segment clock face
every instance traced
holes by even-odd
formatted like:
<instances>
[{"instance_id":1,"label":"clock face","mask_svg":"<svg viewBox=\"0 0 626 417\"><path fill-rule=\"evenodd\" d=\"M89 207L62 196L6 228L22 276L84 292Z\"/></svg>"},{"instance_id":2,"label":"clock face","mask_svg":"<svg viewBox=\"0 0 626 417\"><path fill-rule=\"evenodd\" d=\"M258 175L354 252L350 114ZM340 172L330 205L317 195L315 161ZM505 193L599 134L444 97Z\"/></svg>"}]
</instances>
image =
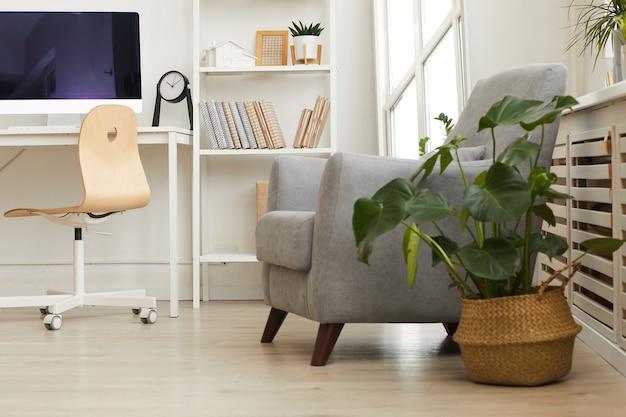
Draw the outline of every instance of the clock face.
<instances>
[{"instance_id":1,"label":"clock face","mask_svg":"<svg viewBox=\"0 0 626 417\"><path fill-rule=\"evenodd\" d=\"M176 71L170 71L164 75L161 79L159 86L159 93L165 100L170 101L180 101L184 97L184 93L186 86L187 88L185 79L182 74Z\"/></svg>"}]
</instances>

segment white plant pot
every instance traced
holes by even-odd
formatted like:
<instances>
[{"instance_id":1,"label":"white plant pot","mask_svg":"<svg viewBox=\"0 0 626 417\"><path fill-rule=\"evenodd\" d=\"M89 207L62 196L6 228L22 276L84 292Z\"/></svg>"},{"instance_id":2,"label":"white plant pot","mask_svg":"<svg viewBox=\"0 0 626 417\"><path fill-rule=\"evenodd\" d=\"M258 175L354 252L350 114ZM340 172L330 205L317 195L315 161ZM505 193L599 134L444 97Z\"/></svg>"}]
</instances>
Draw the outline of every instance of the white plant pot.
<instances>
[{"instance_id":1,"label":"white plant pot","mask_svg":"<svg viewBox=\"0 0 626 417\"><path fill-rule=\"evenodd\" d=\"M300 60L309 59L317 59L317 47L319 44L319 36L311 35L302 35L300 36L293 37L294 48L295 50L296 59ZM306 49L306 55L304 54Z\"/></svg>"}]
</instances>

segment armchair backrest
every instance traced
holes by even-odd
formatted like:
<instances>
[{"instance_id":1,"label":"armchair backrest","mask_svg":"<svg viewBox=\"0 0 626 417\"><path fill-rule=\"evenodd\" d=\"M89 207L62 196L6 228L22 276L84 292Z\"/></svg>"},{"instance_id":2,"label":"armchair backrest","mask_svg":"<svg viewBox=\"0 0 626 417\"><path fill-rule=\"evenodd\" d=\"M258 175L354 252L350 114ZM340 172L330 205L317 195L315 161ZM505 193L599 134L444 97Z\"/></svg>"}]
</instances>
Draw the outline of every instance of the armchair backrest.
<instances>
[{"instance_id":1,"label":"armchair backrest","mask_svg":"<svg viewBox=\"0 0 626 417\"><path fill-rule=\"evenodd\" d=\"M490 130L485 130L477 133L479 120L493 104L499 101L505 96L515 96L520 98L547 101L551 99L556 95L564 95L566 89L567 69L563 64L534 64L522 66L503 71L478 81L472 91L463 111L450 134L449 139L459 135L470 139L460 146L469 147L486 145L485 159L492 157L492 146ZM540 165L545 166L549 165L553 147L559 124L558 120L551 125L546 126L544 148L539 161ZM500 126L496 131L498 140L497 147L497 152L503 150L511 141L524 133L522 129L516 126ZM540 140L540 132L533 132L531 140Z\"/></svg>"}]
</instances>

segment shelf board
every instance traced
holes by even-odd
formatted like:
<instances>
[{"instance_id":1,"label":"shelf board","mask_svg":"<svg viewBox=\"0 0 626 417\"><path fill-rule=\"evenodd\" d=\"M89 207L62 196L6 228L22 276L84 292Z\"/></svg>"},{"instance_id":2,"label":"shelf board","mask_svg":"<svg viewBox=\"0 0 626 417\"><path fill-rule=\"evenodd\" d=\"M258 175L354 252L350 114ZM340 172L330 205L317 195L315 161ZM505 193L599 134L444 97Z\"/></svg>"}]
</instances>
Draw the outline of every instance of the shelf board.
<instances>
[{"instance_id":1,"label":"shelf board","mask_svg":"<svg viewBox=\"0 0 626 417\"><path fill-rule=\"evenodd\" d=\"M261 73L329 73L331 70L331 66L327 65L319 65L313 64L311 65L296 65L274 66L236 67L209 67L203 66L199 68L199 73L204 74L237 75L241 75Z\"/></svg>"},{"instance_id":2,"label":"shelf board","mask_svg":"<svg viewBox=\"0 0 626 417\"><path fill-rule=\"evenodd\" d=\"M200 256L200 263L220 264L235 263L254 263L259 262L255 254L235 253L211 253Z\"/></svg>"},{"instance_id":3,"label":"shelf board","mask_svg":"<svg viewBox=\"0 0 626 417\"><path fill-rule=\"evenodd\" d=\"M231 149L233 150L225 149L200 149L199 151L200 155L213 156L239 156L262 155L270 156L283 155L328 155L332 154L332 150L329 148L282 148L278 149Z\"/></svg>"}]
</instances>

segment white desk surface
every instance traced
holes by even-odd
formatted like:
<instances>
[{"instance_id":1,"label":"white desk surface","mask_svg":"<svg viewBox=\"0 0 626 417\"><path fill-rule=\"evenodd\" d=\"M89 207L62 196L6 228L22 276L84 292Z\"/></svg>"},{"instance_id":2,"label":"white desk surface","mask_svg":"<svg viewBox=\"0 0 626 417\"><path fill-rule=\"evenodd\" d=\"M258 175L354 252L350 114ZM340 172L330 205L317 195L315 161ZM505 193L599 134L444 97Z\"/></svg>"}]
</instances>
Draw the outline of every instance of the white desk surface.
<instances>
[{"instance_id":1,"label":"white desk surface","mask_svg":"<svg viewBox=\"0 0 626 417\"><path fill-rule=\"evenodd\" d=\"M77 136L79 132L79 128L70 127L44 126L29 126L4 129L0 129L0 146L48 146L75 145L77 142ZM176 142L181 145L192 145L191 131L187 129L172 127L138 127L138 144L165 144L170 142L169 134L175 134Z\"/></svg>"}]
</instances>

